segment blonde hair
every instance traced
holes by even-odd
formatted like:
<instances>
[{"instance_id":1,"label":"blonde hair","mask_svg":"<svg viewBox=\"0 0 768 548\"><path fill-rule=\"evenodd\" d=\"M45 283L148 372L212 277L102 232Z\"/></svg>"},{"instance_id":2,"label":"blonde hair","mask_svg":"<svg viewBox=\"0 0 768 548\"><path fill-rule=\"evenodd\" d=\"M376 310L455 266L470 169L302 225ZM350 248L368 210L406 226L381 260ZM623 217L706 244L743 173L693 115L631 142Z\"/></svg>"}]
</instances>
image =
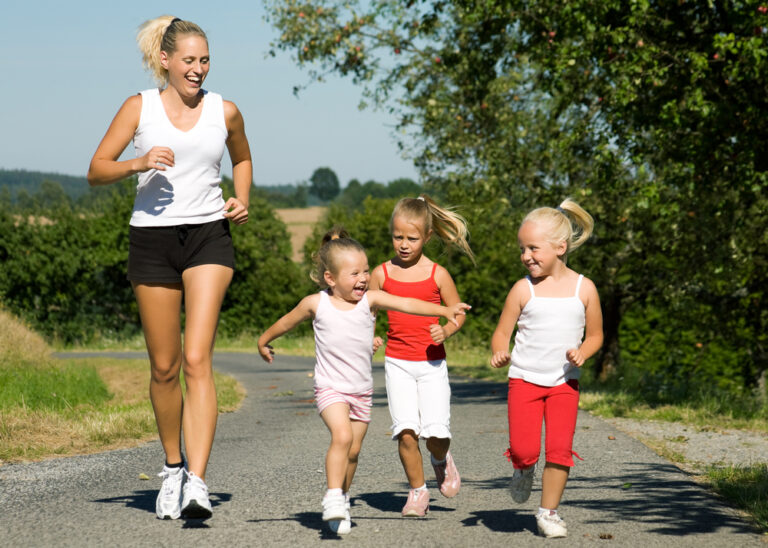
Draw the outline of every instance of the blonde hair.
<instances>
[{"instance_id":1,"label":"blonde hair","mask_svg":"<svg viewBox=\"0 0 768 548\"><path fill-rule=\"evenodd\" d=\"M150 71L158 84L165 85L168 79L167 71L160 62L160 52L164 51L170 55L176 51L178 38L185 35L198 35L207 41L207 36L199 26L192 22L179 19L169 15L164 15L144 22L139 28L137 36L137 42L143 57L143 63L146 69Z\"/></svg>"},{"instance_id":2,"label":"blonde hair","mask_svg":"<svg viewBox=\"0 0 768 548\"><path fill-rule=\"evenodd\" d=\"M522 222L520 226L529 221L538 223L548 227L548 241L554 245L566 242L567 246L566 253L563 257L564 262L567 258L567 253L579 247L591 236L594 226L594 221L591 215L574 201L567 197L557 208L543 207L535 209L528 213Z\"/></svg>"},{"instance_id":3,"label":"blonde hair","mask_svg":"<svg viewBox=\"0 0 768 548\"><path fill-rule=\"evenodd\" d=\"M398 201L393 210L390 220L390 232L394 231L394 221L396 217L404 217L407 221L422 220L424 228L424 237L433 230L443 242L457 248L469 257L474 264L475 258L468 242L469 235L466 220L462 216L447 208L441 207L426 194L422 194L417 198L404 198Z\"/></svg>"},{"instance_id":4,"label":"blonde hair","mask_svg":"<svg viewBox=\"0 0 768 548\"><path fill-rule=\"evenodd\" d=\"M320 249L312 255L312 259L314 267L309 277L322 289L328 288L324 275L327 270L335 276L338 272L338 258L340 253L344 251L357 251L365 254L365 249L360 243L350 237L349 233L342 226L334 226L322 237Z\"/></svg>"}]
</instances>

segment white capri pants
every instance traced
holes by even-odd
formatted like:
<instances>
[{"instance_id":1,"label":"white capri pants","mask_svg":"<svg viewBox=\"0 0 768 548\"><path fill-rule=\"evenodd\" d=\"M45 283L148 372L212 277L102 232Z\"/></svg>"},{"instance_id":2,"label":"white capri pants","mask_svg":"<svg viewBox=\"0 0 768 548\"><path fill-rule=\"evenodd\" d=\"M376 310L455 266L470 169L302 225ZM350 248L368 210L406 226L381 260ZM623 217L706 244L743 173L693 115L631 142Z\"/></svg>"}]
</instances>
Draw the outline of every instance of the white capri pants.
<instances>
[{"instance_id":1,"label":"white capri pants","mask_svg":"<svg viewBox=\"0 0 768 548\"><path fill-rule=\"evenodd\" d=\"M446 360L418 361L411 361L385 357L385 370L388 405L392 420L392 439L397 439L402 430L411 430L421 438L451 438L450 427L450 388Z\"/></svg>"}]
</instances>

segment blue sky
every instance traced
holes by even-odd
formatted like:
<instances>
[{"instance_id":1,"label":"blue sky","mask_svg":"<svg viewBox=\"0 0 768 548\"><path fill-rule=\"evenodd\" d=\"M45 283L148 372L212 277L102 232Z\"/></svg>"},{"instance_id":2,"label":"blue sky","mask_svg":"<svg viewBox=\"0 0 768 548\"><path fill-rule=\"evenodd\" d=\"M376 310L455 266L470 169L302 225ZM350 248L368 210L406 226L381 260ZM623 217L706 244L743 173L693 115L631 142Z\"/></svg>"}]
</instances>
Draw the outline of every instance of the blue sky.
<instances>
[{"instance_id":1,"label":"blue sky","mask_svg":"<svg viewBox=\"0 0 768 548\"><path fill-rule=\"evenodd\" d=\"M92 155L118 108L129 95L154 85L149 74L143 68L134 35L141 22L165 13L196 22L208 33L211 55L211 70L204 86L235 102L243 114L254 161L254 179L257 185L305 182L317 167L331 166L344 186L351 179L387 181L400 177L417 178L412 163L400 157L392 134L395 121L388 113L367 109L359 112L360 89L339 77L311 86L297 98L292 94L293 85L306 83L307 77L285 53L276 58L264 57L276 32L263 20L264 11L259 0L230 0L190 2L127 1L30 1L8 0L0 11L0 58L4 73L0 81L0 168L47 171L84 176ZM231 166L225 153L224 174L231 174ZM125 153L134 155L131 145Z\"/></svg>"}]
</instances>

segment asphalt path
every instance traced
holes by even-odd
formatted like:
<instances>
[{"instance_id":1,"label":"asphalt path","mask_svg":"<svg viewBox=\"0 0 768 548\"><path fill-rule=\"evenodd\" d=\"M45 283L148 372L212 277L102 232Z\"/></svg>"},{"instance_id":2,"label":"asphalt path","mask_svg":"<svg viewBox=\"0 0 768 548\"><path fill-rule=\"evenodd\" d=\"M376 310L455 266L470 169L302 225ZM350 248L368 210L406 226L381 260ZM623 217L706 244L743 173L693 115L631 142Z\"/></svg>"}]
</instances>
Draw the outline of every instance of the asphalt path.
<instances>
[{"instance_id":1,"label":"asphalt path","mask_svg":"<svg viewBox=\"0 0 768 548\"><path fill-rule=\"evenodd\" d=\"M424 461L431 495L430 512L425 519L401 518L399 513L407 496L407 485L389 430L382 366L376 364L373 418L363 447L352 493L352 532L342 538L327 532L321 519L321 498L325 491L324 456L330 438L312 404L313 359L278 356L273 364L266 364L254 354L216 353L214 367L237 378L249 393L238 412L221 415L207 476L214 516L205 522L155 519L154 508L163 456L158 441L137 448L0 467L0 545L5 546L303 546L342 542L355 546L537 546L546 541L571 546L754 546L767 547L766 537L755 532L744 519L668 461L605 422L582 412L579 416L574 447L583 459L574 467L559 511L568 524L568 540L546 540L536 536L535 512L540 497L540 473L529 502L515 505L507 490L513 468L503 455L508 443L504 384L452 377L452 452L462 476L462 490L456 498L446 499L437 491L426 451Z\"/></svg>"}]
</instances>

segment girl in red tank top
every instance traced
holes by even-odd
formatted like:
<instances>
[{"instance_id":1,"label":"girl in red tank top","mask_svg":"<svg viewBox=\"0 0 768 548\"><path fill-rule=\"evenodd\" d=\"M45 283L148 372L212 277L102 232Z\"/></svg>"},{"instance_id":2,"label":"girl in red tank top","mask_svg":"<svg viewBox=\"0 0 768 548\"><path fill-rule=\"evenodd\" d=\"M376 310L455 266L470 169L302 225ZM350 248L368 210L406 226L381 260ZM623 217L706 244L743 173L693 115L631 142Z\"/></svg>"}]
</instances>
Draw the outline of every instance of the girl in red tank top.
<instances>
[{"instance_id":1,"label":"girl in red tank top","mask_svg":"<svg viewBox=\"0 0 768 548\"><path fill-rule=\"evenodd\" d=\"M410 485L410 492L402 512L403 516L423 517L428 511L429 494L425 481L418 438L425 438L440 492L447 497L454 497L460 489L460 476L449 450L451 438L450 427L450 389L443 342L461 327L464 317L459 318L458 325L440 325L437 317L423 317L390 311L385 358L386 384L389 408L392 419L392 437L398 441L399 454ZM423 247L435 232L447 244L454 245L474 260L467 238L466 222L461 216L439 206L425 194L417 198L401 199L395 207L390 222L395 257L375 268L371 278L371 289L381 289L395 295L450 305L461 301L453 280L447 270L423 255Z\"/></svg>"}]
</instances>

